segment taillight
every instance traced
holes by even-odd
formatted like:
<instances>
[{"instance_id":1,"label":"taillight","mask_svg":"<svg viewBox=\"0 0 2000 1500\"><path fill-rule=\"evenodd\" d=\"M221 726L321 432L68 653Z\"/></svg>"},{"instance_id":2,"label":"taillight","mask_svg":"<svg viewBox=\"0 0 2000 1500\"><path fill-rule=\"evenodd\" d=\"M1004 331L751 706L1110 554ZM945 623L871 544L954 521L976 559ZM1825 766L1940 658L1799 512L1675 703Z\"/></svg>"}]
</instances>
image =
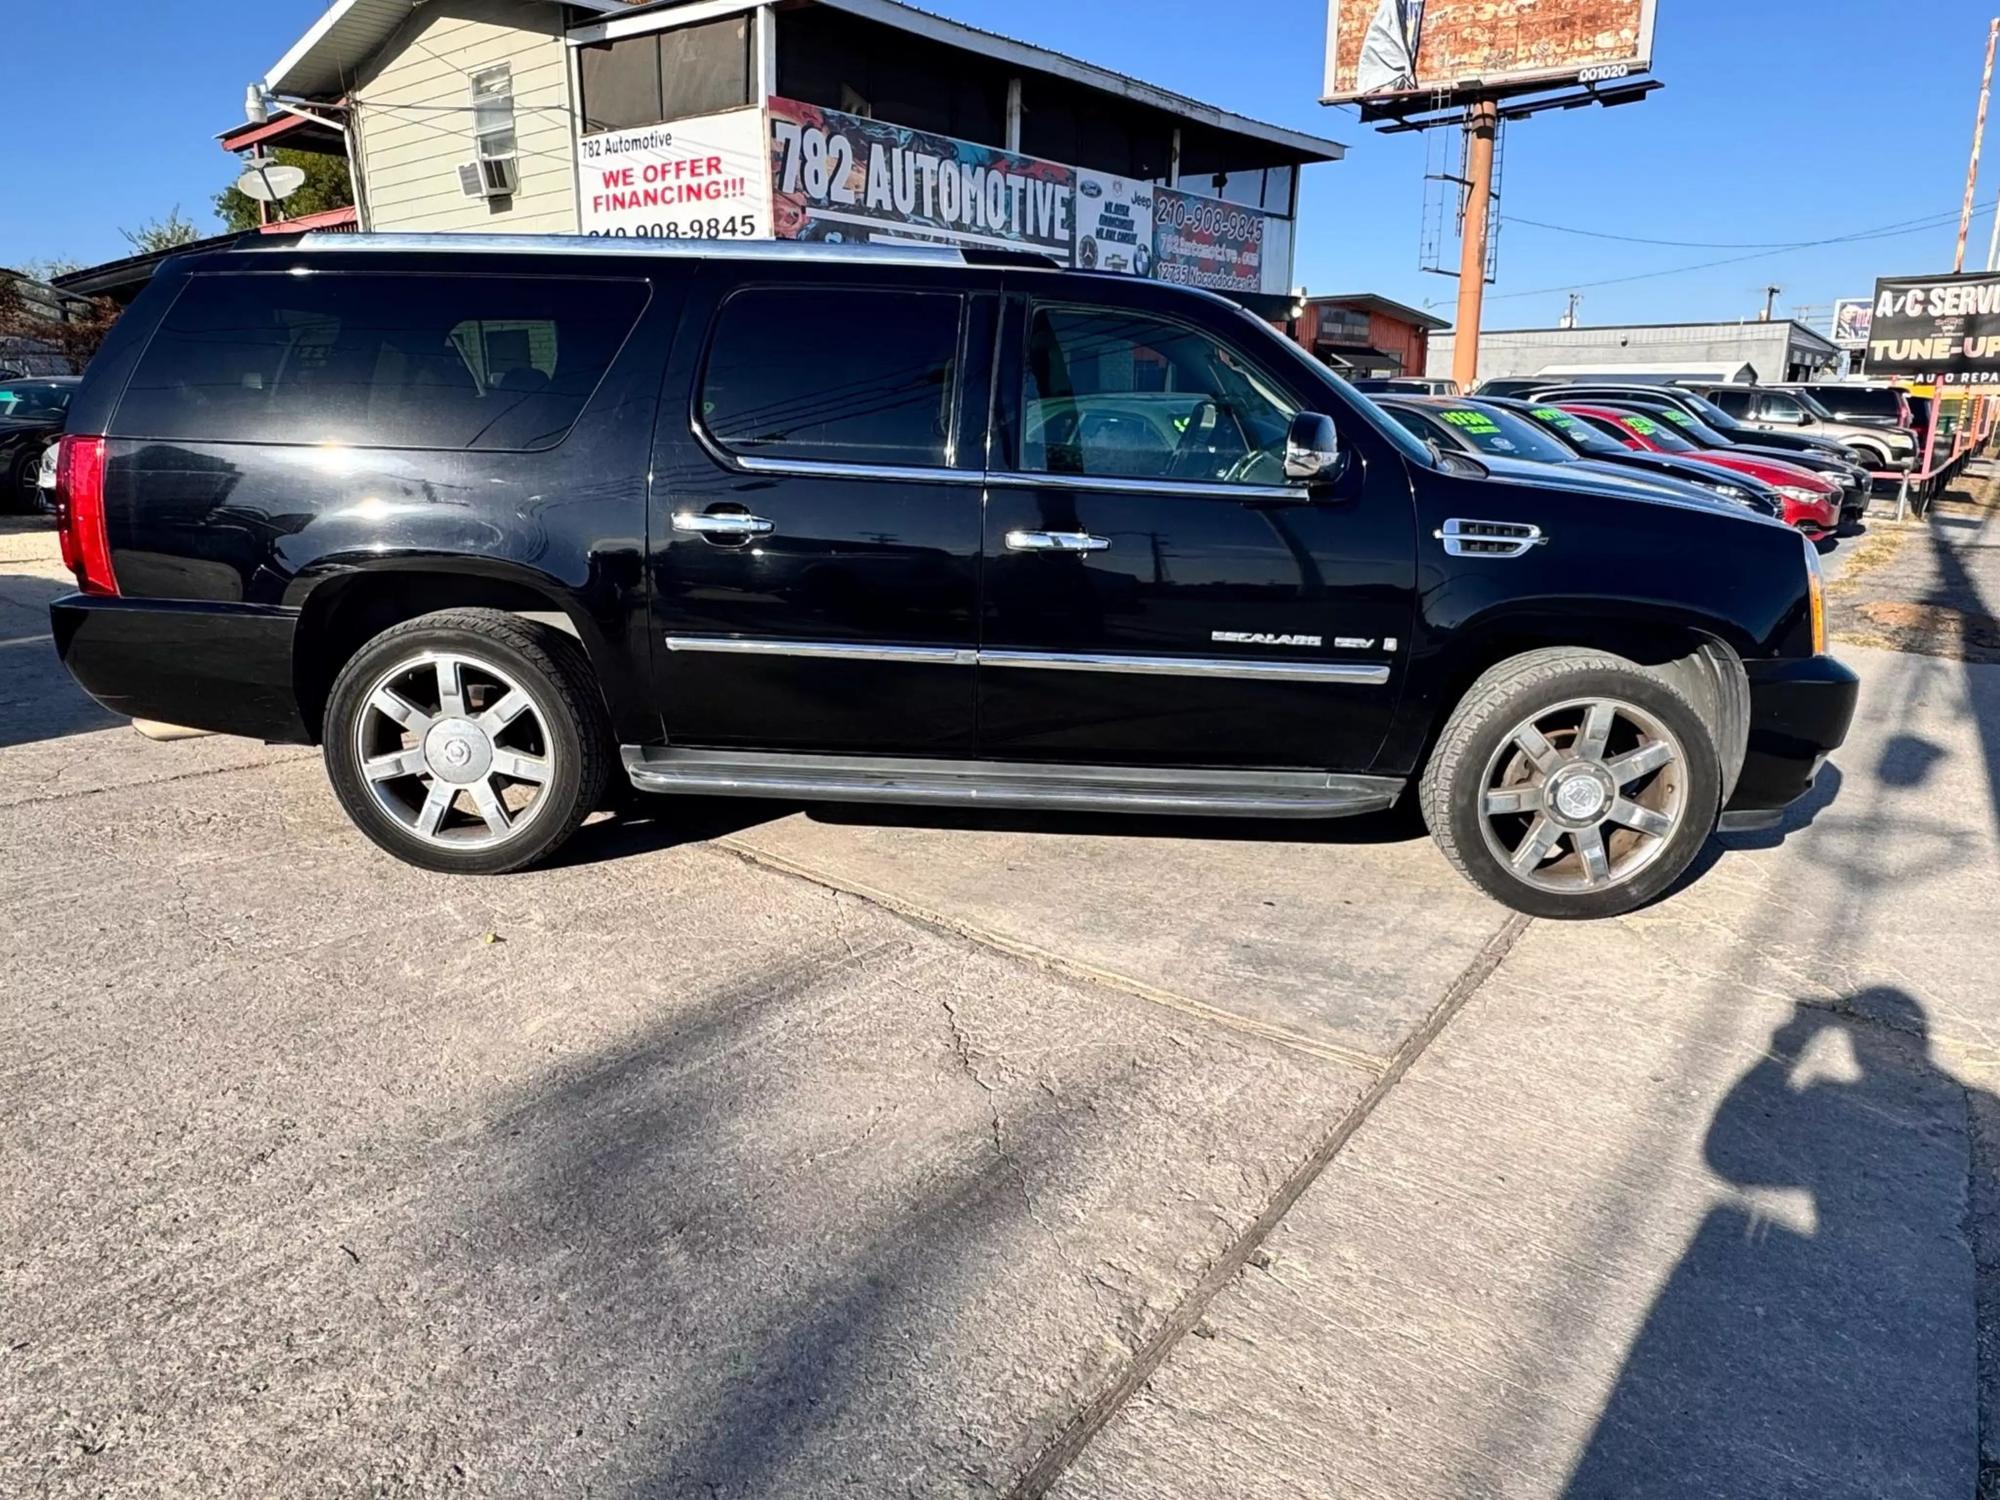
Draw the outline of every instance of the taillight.
<instances>
[{"instance_id":1,"label":"taillight","mask_svg":"<svg viewBox=\"0 0 2000 1500\"><path fill-rule=\"evenodd\" d=\"M116 595L119 591L113 570L106 523L104 487L107 443L103 437L65 435L61 440L58 456L56 493L62 557L85 593Z\"/></svg>"}]
</instances>

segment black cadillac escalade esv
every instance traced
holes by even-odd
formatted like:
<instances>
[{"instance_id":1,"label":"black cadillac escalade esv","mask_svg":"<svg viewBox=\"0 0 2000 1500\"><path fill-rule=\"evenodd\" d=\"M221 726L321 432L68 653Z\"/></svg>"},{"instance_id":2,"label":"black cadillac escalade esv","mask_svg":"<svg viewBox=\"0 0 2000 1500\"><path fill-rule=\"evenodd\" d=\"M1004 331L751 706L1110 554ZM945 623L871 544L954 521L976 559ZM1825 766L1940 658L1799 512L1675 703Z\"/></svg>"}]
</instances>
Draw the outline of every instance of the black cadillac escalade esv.
<instances>
[{"instance_id":1,"label":"black cadillac escalade esv","mask_svg":"<svg viewBox=\"0 0 2000 1500\"><path fill-rule=\"evenodd\" d=\"M1826 654L1816 558L1793 531L1740 509L1530 466L1442 457L1248 313L1208 293L948 249L418 236L305 236L173 259L114 330L72 405L58 482L65 550L80 586L51 609L62 659L91 695L116 712L323 748L334 791L365 834L401 858L440 871L497 874L547 857L600 802L614 773L648 792L1322 818L1385 808L1413 789L1436 840L1467 877L1517 909L1565 918L1617 914L1666 890L1716 827L1773 821L1845 737L1858 681Z\"/></svg>"}]
</instances>

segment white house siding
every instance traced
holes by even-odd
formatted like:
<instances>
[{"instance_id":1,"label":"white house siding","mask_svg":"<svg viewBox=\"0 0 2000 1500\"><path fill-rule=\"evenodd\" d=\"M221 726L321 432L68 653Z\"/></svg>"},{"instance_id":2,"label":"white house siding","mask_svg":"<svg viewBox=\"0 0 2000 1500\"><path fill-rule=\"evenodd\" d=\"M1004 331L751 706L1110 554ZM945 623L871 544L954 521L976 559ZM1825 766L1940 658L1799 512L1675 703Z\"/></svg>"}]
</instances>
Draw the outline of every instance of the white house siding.
<instances>
[{"instance_id":1,"label":"white house siding","mask_svg":"<svg viewBox=\"0 0 2000 1500\"><path fill-rule=\"evenodd\" d=\"M534 0L431 0L416 7L408 22L374 58L350 98L359 100L360 152L369 228L376 231L573 232L578 230L567 58L558 7ZM469 87L471 73L504 62L511 66L519 152L519 192L510 199L482 200L462 195L457 168L475 157Z\"/></svg>"}]
</instances>

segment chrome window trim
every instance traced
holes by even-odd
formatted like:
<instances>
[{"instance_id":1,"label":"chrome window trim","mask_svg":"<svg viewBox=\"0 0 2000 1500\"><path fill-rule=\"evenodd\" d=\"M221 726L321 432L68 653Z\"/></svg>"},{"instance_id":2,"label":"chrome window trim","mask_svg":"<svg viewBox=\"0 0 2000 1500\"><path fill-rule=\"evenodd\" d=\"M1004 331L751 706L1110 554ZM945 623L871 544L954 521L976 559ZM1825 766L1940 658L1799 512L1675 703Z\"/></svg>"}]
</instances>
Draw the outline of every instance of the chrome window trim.
<instances>
[{"instance_id":1,"label":"chrome window trim","mask_svg":"<svg viewBox=\"0 0 2000 1500\"><path fill-rule=\"evenodd\" d=\"M1240 485L1180 480L1160 480L1013 471L987 473L985 480L989 486L1005 488L1052 488L1075 491L1130 495L1231 500L1277 500L1308 504L1311 497L1308 485Z\"/></svg>"},{"instance_id":2,"label":"chrome window trim","mask_svg":"<svg viewBox=\"0 0 2000 1500\"><path fill-rule=\"evenodd\" d=\"M1273 661L1266 659L1148 656L897 645L670 635L665 638L669 651L794 657L930 665L979 666L1066 671L1091 671L1133 675L1194 676L1272 681L1335 682L1379 686L1391 681L1391 664L1376 662Z\"/></svg>"},{"instance_id":3,"label":"chrome window trim","mask_svg":"<svg viewBox=\"0 0 2000 1500\"><path fill-rule=\"evenodd\" d=\"M926 466L899 466L817 460L770 459L729 453L724 450L728 462L746 473L803 477L850 478L981 485L986 477L980 471ZM721 445L698 426L696 432L716 447Z\"/></svg>"}]
</instances>

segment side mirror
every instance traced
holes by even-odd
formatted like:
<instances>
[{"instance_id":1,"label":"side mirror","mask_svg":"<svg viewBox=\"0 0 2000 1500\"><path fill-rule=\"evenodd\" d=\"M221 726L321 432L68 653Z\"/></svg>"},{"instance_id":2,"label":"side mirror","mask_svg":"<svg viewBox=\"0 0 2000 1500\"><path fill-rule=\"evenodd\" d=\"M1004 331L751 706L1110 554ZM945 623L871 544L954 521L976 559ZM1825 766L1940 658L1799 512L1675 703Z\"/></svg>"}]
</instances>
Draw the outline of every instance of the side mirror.
<instances>
[{"instance_id":1,"label":"side mirror","mask_svg":"<svg viewBox=\"0 0 2000 1500\"><path fill-rule=\"evenodd\" d=\"M1284 466L1285 478L1296 483L1308 484L1329 477L1339 462L1339 445L1335 424L1324 413L1302 412L1293 417L1287 439Z\"/></svg>"}]
</instances>

